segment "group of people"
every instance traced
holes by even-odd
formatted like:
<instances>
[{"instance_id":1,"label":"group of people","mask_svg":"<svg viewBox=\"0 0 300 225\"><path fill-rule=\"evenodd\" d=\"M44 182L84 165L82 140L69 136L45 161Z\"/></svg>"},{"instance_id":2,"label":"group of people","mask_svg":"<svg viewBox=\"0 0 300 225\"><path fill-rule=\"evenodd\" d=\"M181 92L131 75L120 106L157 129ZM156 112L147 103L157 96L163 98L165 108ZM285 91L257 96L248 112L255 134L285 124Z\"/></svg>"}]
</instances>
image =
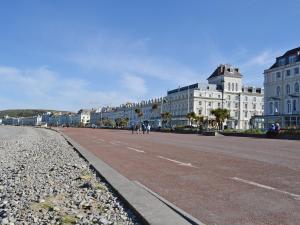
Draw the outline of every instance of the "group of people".
<instances>
[{"instance_id":1,"label":"group of people","mask_svg":"<svg viewBox=\"0 0 300 225\"><path fill-rule=\"evenodd\" d=\"M132 134L134 134L136 131L136 134L140 134L141 133L145 134L145 133L149 134L151 129L151 128L150 124L140 123L142 124L136 123L138 124L132 124L131 127Z\"/></svg>"},{"instance_id":2,"label":"group of people","mask_svg":"<svg viewBox=\"0 0 300 225\"><path fill-rule=\"evenodd\" d=\"M277 136L275 135L279 134L280 130L280 126L279 123L274 123L276 124L272 124L267 133L268 136Z\"/></svg>"}]
</instances>

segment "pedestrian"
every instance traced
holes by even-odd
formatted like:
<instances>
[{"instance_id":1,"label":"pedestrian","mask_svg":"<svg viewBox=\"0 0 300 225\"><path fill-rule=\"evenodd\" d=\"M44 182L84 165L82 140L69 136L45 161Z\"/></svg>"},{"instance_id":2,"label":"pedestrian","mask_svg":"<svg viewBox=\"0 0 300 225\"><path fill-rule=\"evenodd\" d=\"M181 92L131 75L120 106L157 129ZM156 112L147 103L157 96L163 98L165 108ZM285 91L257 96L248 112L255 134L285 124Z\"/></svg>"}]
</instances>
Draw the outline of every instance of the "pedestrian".
<instances>
[{"instance_id":1,"label":"pedestrian","mask_svg":"<svg viewBox=\"0 0 300 225\"><path fill-rule=\"evenodd\" d=\"M151 127L149 123L147 126L147 134L149 134L151 129Z\"/></svg>"},{"instance_id":2,"label":"pedestrian","mask_svg":"<svg viewBox=\"0 0 300 225\"><path fill-rule=\"evenodd\" d=\"M132 135L133 134L134 134L135 127L133 123L131 126Z\"/></svg>"},{"instance_id":3,"label":"pedestrian","mask_svg":"<svg viewBox=\"0 0 300 225\"><path fill-rule=\"evenodd\" d=\"M275 132L278 134L280 131L280 127L279 123L276 123L275 126Z\"/></svg>"},{"instance_id":4,"label":"pedestrian","mask_svg":"<svg viewBox=\"0 0 300 225\"><path fill-rule=\"evenodd\" d=\"M135 128L136 130L137 135L138 134L140 129L139 126L139 124L136 124Z\"/></svg>"},{"instance_id":5,"label":"pedestrian","mask_svg":"<svg viewBox=\"0 0 300 225\"><path fill-rule=\"evenodd\" d=\"M142 130L143 134L145 134L146 128L145 124L143 122L142 126Z\"/></svg>"}]
</instances>

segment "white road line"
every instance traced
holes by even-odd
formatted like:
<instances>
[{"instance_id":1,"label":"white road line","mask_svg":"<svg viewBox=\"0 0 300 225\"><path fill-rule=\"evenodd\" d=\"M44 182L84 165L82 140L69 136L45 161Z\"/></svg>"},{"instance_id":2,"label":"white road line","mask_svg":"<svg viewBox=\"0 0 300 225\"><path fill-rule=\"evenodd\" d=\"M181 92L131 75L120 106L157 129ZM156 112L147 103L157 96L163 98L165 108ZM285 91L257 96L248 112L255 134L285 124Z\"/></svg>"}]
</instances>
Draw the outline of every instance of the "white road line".
<instances>
[{"instance_id":1,"label":"white road line","mask_svg":"<svg viewBox=\"0 0 300 225\"><path fill-rule=\"evenodd\" d=\"M136 149L131 147L128 147L126 148L140 153L146 153L142 150Z\"/></svg>"},{"instance_id":2,"label":"white road line","mask_svg":"<svg viewBox=\"0 0 300 225\"><path fill-rule=\"evenodd\" d=\"M115 145L120 145L117 143L113 142L109 142L110 144Z\"/></svg>"},{"instance_id":3,"label":"white road line","mask_svg":"<svg viewBox=\"0 0 300 225\"><path fill-rule=\"evenodd\" d=\"M231 177L232 180L234 180L245 183L247 184L256 186L262 188L269 190L275 191L281 193L288 195L292 197L296 200L300 200L300 195L299 195L285 191L269 186L261 184L251 181L243 179L236 177Z\"/></svg>"},{"instance_id":4,"label":"white road line","mask_svg":"<svg viewBox=\"0 0 300 225\"><path fill-rule=\"evenodd\" d=\"M173 162L178 164L182 166L186 166L195 168L199 168L195 166L194 166L190 163L186 163L182 162L172 159L161 156L156 156L159 158Z\"/></svg>"},{"instance_id":5,"label":"white road line","mask_svg":"<svg viewBox=\"0 0 300 225\"><path fill-rule=\"evenodd\" d=\"M99 139L97 140L104 142L104 139L97 138Z\"/></svg>"}]
</instances>

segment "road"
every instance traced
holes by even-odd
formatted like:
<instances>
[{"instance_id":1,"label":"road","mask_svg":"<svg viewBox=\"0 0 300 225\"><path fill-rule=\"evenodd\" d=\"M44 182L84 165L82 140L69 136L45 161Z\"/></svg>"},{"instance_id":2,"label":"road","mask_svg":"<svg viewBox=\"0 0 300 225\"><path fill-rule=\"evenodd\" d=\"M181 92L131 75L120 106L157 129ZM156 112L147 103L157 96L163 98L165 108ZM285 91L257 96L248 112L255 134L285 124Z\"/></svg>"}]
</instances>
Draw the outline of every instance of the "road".
<instances>
[{"instance_id":1,"label":"road","mask_svg":"<svg viewBox=\"0 0 300 225\"><path fill-rule=\"evenodd\" d=\"M148 135L132 134L128 131L79 128L62 128L63 132L132 181L137 181L149 188L206 224L223 224L228 225L239 224L279 224L300 225L300 141L228 137L220 136L212 137L184 134L152 133Z\"/></svg>"}]
</instances>

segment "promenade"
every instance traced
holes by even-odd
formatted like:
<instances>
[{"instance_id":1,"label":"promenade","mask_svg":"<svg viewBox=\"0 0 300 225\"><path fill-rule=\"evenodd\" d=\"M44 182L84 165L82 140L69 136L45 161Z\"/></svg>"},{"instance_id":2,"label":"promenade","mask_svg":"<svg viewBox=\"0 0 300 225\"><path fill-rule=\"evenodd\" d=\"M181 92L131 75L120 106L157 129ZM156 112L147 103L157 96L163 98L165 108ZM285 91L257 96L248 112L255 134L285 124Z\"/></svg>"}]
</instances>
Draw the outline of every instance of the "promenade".
<instances>
[{"instance_id":1,"label":"promenade","mask_svg":"<svg viewBox=\"0 0 300 225\"><path fill-rule=\"evenodd\" d=\"M76 128L64 128L60 130L86 149L94 154L130 180L138 182L155 192L201 221L207 224L299 224L300 218L300 154L299 141L246 138L217 136L219 137L207 137L194 135L159 133L143 134L133 134L129 131L115 130Z\"/></svg>"}]
</instances>

